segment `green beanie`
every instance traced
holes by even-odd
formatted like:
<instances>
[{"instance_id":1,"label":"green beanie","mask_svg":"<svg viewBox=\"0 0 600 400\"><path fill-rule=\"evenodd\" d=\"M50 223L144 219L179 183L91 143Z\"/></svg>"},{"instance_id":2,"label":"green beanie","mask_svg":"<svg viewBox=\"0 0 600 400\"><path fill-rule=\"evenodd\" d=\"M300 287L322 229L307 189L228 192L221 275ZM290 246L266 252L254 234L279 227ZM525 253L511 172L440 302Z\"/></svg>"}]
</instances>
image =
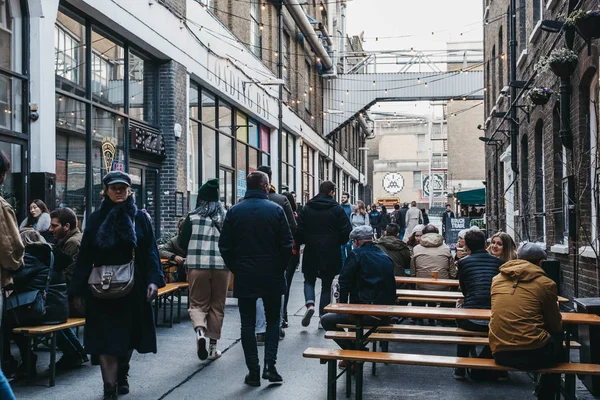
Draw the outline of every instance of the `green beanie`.
<instances>
[{"instance_id":1,"label":"green beanie","mask_svg":"<svg viewBox=\"0 0 600 400\"><path fill-rule=\"evenodd\" d=\"M215 178L208 181L202 185L198 191L198 199L213 202L219 201L219 180Z\"/></svg>"}]
</instances>

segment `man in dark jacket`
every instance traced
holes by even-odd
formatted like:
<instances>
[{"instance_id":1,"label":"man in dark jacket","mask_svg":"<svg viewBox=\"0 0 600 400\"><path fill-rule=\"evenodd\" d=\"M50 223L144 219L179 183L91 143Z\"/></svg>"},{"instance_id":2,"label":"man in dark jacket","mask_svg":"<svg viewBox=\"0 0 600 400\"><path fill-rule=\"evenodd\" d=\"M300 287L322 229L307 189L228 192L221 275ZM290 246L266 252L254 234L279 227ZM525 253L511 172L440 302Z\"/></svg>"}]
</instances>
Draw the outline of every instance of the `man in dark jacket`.
<instances>
[{"instance_id":1,"label":"man in dark jacket","mask_svg":"<svg viewBox=\"0 0 600 400\"><path fill-rule=\"evenodd\" d=\"M267 325L266 334L265 361L262 378L274 382L281 382L282 378L278 373L275 367L277 355L282 294L286 291L284 273L287 262L291 254L293 239L283 209L269 200L267 194L270 190L268 175L259 171L254 171L247 176L247 190L244 201L234 206L227 212L219 241L219 249L228 269L234 273L234 295L238 300L241 322L241 337L246 362L249 372L245 379L245 383L251 386L260 386L260 369L255 332L256 314L256 304L258 297L263 299Z\"/></svg>"},{"instance_id":2,"label":"man in dark jacket","mask_svg":"<svg viewBox=\"0 0 600 400\"><path fill-rule=\"evenodd\" d=\"M374 234L376 234L378 239L381 235L381 231L380 227L381 219L381 214L378 210L376 204L372 204L371 210L369 214L369 220L370 224L373 229Z\"/></svg>"},{"instance_id":3,"label":"man in dark jacket","mask_svg":"<svg viewBox=\"0 0 600 400\"><path fill-rule=\"evenodd\" d=\"M269 200L277 204L282 207L285 213L292 235L295 235L297 229L297 225L291 205L286 197L276 192L275 188L272 184L272 170L270 166L264 165L258 166L258 171L263 172L268 175L269 180L270 188L268 195Z\"/></svg>"},{"instance_id":4,"label":"man in dark jacket","mask_svg":"<svg viewBox=\"0 0 600 400\"><path fill-rule=\"evenodd\" d=\"M316 278L320 278L322 283L319 307L320 316L324 315L323 308L330 303L331 291L331 286L333 279L339 272L342 266L340 246L347 243L351 228L350 221L341 207L333 198L335 191L335 184L330 181L325 181L320 184L319 194L309 201L298 215L297 245L305 244L303 257L304 291L306 306L306 311L302 321L303 326L307 327L314 312Z\"/></svg>"},{"instance_id":5,"label":"man in dark jacket","mask_svg":"<svg viewBox=\"0 0 600 400\"><path fill-rule=\"evenodd\" d=\"M396 221L400 228L399 239L403 241L406 230L406 214L408 210L408 203L403 203L403 205L401 209L400 207L398 219Z\"/></svg>"},{"instance_id":6,"label":"man in dark jacket","mask_svg":"<svg viewBox=\"0 0 600 400\"><path fill-rule=\"evenodd\" d=\"M446 208L443 214L442 215L442 236L444 236L444 240L446 238L445 234L446 230L446 225L450 218L455 218L455 214L454 213L451 209L451 205L450 204L446 204Z\"/></svg>"},{"instance_id":7,"label":"man in dark jacket","mask_svg":"<svg viewBox=\"0 0 600 400\"><path fill-rule=\"evenodd\" d=\"M83 235L77 226L77 218L75 212L69 208L60 208L51 212L50 216L51 220L49 231L53 234L56 244L53 251L55 256L55 266L58 271L63 271L66 282L68 287L73 275L75 266L79 253L81 241ZM63 352L63 356L56 363L57 370L66 370L80 365L89 360L84 353L83 347L72 329L66 329L57 332L57 347ZM70 317L78 316L73 312L70 312Z\"/></svg>"},{"instance_id":8,"label":"man in dark jacket","mask_svg":"<svg viewBox=\"0 0 600 400\"><path fill-rule=\"evenodd\" d=\"M341 196L341 201L340 205L344 211L350 221L351 215L353 212L353 206L349 202L350 196L348 192L343 192ZM342 260L342 265L345 261L345 260L351 251L352 247L350 241L341 246Z\"/></svg>"},{"instance_id":9,"label":"man in dark jacket","mask_svg":"<svg viewBox=\"0 0 600 400\"><path fill-rule=\"evenodd\" d=\"M491 296L490 292L493 278L499 273L499 267L503 264L502 260L488 253L485 249L486 242L484 233L477 230L470 230L465 233L465 246L471 255L461 258L458 262L458 277L464 297L463 308L472 309L491 309ZM457 324L460 328L471 331L482 332L488 332L488 321L464 320L457 320ZM457 357L468 357L473 346L465 345L457 345ZM455 369L454 374L455 379L460 380L465 379L465 369ZM489 358L493 357L489 347L485 346L480 355Z\"/></svg>"},{"instance_id":10,"label":"man in dark jacket","mask_svg":"<svg viewBox=\"0 0 600 400\"><path fill-rule=\"evenodd\" d=\"M339 275L340 301L342 303L365 304L394 305L396 298L396 287L393 262L380 248L373 243L372 230L367 226L361 226L354 229L350 234L350 238L353 242L354 248L345 263ZM336 325L354 323L354 317L346 314L328 313L323 316L321 320L324 329L328 331L343 331ZM363 321L365 325L373 326L387 323L387 320L365 315ZM352 341L335 341L344 349L352 349Z\"/></svg>"}]
</instances>

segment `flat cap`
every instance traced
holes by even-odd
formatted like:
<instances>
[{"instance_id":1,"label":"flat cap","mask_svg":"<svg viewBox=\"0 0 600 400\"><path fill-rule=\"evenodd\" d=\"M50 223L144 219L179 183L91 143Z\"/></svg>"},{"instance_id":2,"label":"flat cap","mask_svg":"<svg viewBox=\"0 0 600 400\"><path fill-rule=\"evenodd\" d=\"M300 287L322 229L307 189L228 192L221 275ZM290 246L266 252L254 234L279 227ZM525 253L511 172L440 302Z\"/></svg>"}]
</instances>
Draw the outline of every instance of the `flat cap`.
<instances>
[{"instance_id":1,"label":"flat cap","mask_svg":"<svg viewBox=\"0 0 600 400\"><path fill-rule=\"evenodd\" d=\"M128 185L126 186L131 186L131 180L130 175L126 173L121 171L111 171L104 176L103 181L103 185L108 186L113 184L122 183Z\"/></svg>"},{"instance_id":2,"label":"flat cap","mask_svg":"<svg viewBox=\"0 0 600 400\"><path fill-rule=\"evenodd\" d=\"M535 244L531 243L524 243L518 248L517 258L528 261L534 264L538 264L539 261L547 259L547 254L542 248Z\"/></svg>"},{"instance_id":3,"label":"flat cap","mask_svg":"<svg viewBox=\"0 0 600 400\"><path fill-rule=\"evenodd\" d=\"M373 239L373 231L372 227L368 226L359 226L352 230L349 236L350 240L360 240Z\"/></svg>"}]
</instances>

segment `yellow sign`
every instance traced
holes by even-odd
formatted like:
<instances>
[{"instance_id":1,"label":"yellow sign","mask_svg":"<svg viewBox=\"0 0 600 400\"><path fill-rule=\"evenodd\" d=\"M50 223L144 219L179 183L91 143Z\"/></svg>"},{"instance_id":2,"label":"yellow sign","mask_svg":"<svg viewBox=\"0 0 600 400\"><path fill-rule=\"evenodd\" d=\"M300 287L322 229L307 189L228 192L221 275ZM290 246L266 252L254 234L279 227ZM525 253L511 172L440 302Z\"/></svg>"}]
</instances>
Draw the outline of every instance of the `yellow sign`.
<instances>
[{"instance_id":1,"label":"yellow sign","mask_svg":"<svg viewBox=\"0 0 600 400\"><path fill-rule=\"evenodd\" d=\"M107 173L111 172L116 152L115 144L112 138L105 137L102 142L102 152L105 168Z\"/></svg>"}]
</instances>

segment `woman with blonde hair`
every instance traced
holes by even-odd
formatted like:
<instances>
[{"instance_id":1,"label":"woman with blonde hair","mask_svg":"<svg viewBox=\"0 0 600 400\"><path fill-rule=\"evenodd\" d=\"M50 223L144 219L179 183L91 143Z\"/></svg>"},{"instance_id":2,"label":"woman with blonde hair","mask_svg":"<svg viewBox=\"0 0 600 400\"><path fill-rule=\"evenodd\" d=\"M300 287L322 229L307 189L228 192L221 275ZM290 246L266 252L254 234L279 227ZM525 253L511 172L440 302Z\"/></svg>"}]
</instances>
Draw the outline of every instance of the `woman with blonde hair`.
<instances>
[{"instance_id":1,"label":"woman with blonde hair","mask_svg":"<svg viewBox=\"0 0 600 400\"><path fill-rule=\"evenodd\" d=\"M364 202L358 199L354 207L354 212L350 216L350 221L353 229L359 226L370 226L369 218L366 207Z\"/></svg>"},{"instance_id":2,"label":"woman with blonde hair","mask_svg":"<svg viewBox=\"0 0 600 400\"><path fill-rule=\"evenodd\" d=\"M493 255L501 259L505 263L509 261L513 260L517 258L517 249L515 244L511 236L504 232L498 232L492 236L490 245L488 248L488 252Z\"/></svg>"}]
</instances>

